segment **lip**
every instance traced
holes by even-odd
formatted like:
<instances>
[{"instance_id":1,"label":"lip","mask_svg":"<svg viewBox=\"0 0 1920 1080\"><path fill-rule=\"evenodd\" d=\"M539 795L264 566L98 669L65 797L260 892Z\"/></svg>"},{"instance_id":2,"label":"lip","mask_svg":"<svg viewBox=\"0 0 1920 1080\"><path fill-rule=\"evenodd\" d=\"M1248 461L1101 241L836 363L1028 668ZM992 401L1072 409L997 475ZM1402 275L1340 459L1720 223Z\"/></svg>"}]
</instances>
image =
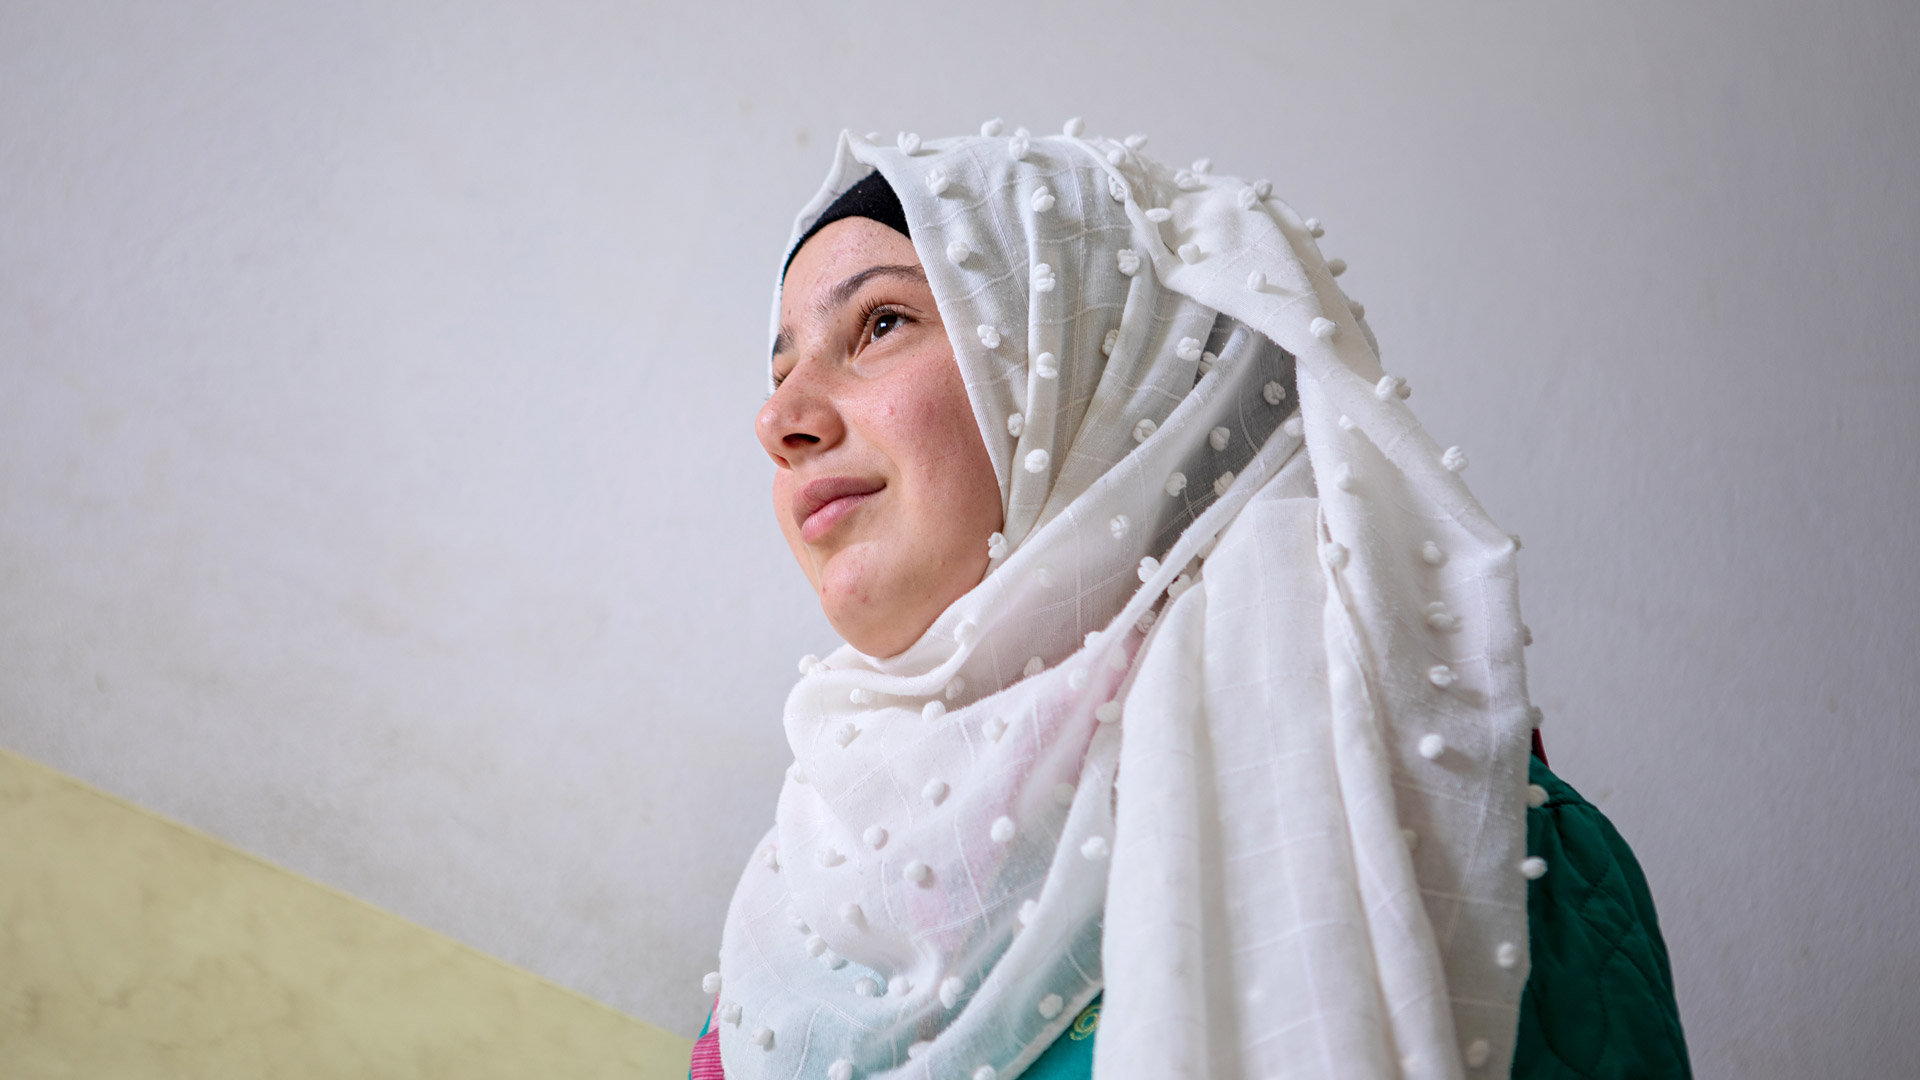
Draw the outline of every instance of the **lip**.
<instances>
[{"instance_id":1,"label":"lip","mask_svg":"<svg viewBox=\"0 0 1920 1080\"><path fill-rule=\"evenodd\" d=\"M810 482L796 492L793 502L794 520L799 524L801 539L808 544L816 543L834 529L849 513L870 499L885 487L884 482L858 477L844 476L824 478Z\"/></svg>"}]
</instances>

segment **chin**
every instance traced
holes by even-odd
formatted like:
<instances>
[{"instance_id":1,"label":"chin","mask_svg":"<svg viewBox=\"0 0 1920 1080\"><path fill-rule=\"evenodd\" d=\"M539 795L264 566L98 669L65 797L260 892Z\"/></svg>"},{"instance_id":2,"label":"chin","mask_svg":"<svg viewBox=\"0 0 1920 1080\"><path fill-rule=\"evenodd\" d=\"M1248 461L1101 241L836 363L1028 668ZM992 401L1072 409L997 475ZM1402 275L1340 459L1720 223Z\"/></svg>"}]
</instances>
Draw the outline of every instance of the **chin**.
<instances>
[{"instance_id":1,"label":"chin","mask_svg":"<svg viewBox=\"0 0 1920 1080\"><path fill-rule=\"evenodd\" d=\"M911 645L918 634L906 638L898 616L887 618L882 613L898 611L903 605L888 600L895 593L878 579L868 553L857 548L837 553L819 568L817 592L823 612L836 633L850 645L864 654L879 658L896 654Z\"/></svg>"},{"instance_id":2,"label":"chin","mask_svg":"<svg viewBox=\"0 0 1920 1080\"><path fill-rule=\"evenodd\" d=\"M892 618L878 617L888 607L874 604L870 598L858 599L842 595L837 603L822 596L823 610L834 629L848 644L865 655L877 658L890 657L906 650L924 633L927 625L911 626L896 613Z\"/></svg>"},{"instance_id":3,"label":"chin","mask_svg":"<svg viewBox=\"0 0 1920 1080\"><path fill-rule=\"evenodd\" d=\"M882 659L896 655L906 650L925 632L925 626L909 633L897 626L878 626L869 621L838 619L829 613L829 621L839 635L852 647L867 656Z\"/></svg>"},{"instance_id":4,"label":"chin","mask_svg":"<svg viewBox=\"0 0 1920 1080\"><path fill-rule=\"evenodd\" d=\"M884 658L896 655L913 646L949 605L978 583L988 567L983 544L979 559L960 561L950 553L943 553L949 561L935 561L942 571L934 579L914 571L920 567L887 562L885 545L867 541L837 552L817 568L817 592L824 613L836 632L851 646L869 657Z\"/></svg>"}]
</instances>

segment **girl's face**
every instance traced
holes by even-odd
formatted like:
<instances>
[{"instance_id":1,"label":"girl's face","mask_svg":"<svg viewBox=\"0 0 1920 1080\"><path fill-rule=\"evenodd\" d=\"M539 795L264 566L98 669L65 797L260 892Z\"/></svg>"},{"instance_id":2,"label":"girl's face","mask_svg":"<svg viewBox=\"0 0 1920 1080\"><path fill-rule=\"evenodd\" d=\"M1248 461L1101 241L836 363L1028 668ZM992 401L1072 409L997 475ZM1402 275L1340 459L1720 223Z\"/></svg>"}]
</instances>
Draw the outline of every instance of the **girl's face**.
<instances>
[{"instance_id":1,"label":"girl's face","mask_svg":"<svg viewBox=\"0 0 1920 1080\"><path fill-rule=\"evenodd\" d=\"M781 301L781 328L772 358L776 389L755 420L758 439L776 465L772 500L779 525L836 631L862 654L891 657L912 645L952 602L978 584L986 572L988 539L1003 523L999 488L941 318L912 243L898 231L856 216L832 223L806 241L786 272Z\"/></svg>"}]
</instances>

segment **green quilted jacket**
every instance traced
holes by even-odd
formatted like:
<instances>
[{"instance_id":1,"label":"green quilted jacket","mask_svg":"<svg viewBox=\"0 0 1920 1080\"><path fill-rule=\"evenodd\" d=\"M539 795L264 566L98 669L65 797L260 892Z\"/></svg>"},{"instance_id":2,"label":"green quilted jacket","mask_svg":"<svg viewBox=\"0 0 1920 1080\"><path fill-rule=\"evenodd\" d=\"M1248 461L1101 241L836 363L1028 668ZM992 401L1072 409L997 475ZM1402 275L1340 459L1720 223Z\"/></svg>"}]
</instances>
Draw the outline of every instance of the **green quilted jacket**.
<instances>
[{"instance_id":1,"label":"green quilted jacket","mask_svg":"<svg viewBox=\"0 0 1920 1080\"><path fill-rule=\"evenodd\" d=\"M1586 1079L1691 1077L1690 1065L1674 993L1671 968L1646 880L1628 845L1601 813L1537 759L1531 762L1530 779L1548 792L1546 804L1528 812L1528 851L1545 859L1551 872L1529 883L1528 907L1532 967L1521 1003L1513 1077Z\"/></svg>"}]
</instances>

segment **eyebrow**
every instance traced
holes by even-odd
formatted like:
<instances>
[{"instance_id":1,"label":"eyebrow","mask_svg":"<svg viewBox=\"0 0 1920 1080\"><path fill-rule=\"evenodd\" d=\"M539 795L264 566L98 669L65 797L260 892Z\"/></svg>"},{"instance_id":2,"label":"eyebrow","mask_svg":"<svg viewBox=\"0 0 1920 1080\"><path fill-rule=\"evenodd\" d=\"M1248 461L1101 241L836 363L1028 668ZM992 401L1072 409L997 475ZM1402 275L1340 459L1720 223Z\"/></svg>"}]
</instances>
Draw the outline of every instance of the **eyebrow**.
<instances>
[{"instance_id":1,"label":"eyebrow","mask_svg":"<svg viewBox=\"0 0 1920 1080\"><path fill-rule=\"evenodd\" d=\"M815 316L826 316L847 303L866 284L873 279L883 277L901 278L926 285L927 279L924 270L918 266L903 264L882 264L869 267L855 273L835 285L815 302L812 309ZM778 333L772 349L772 356L776 357L793 346L793 335L790 329L783 326Z\"/></svg>"}]
</instances>

